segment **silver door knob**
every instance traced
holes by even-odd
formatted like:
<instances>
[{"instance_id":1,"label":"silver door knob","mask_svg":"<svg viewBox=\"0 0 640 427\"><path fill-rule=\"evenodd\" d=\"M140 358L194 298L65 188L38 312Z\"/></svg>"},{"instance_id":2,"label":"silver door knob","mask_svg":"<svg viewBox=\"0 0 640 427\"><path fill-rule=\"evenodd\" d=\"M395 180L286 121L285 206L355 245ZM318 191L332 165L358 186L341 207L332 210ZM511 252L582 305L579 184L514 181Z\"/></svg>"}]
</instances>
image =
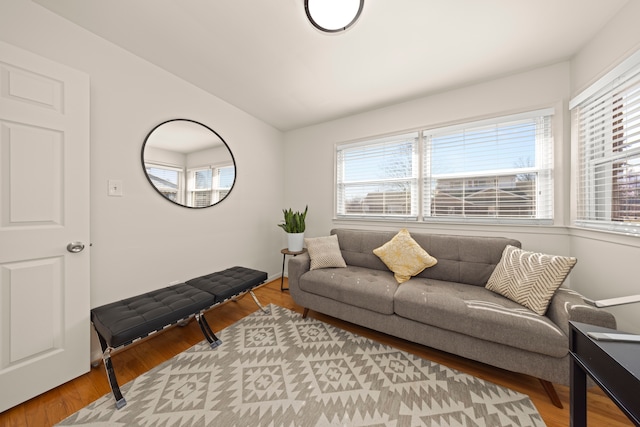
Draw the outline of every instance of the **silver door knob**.
<instances>
[{"instance_id":1,"label":"silver door knob","mask_svg":"<svg viewBox=\"0 0 640 427\"><path fill-rule=\"evenodd\" d=\"M84 249L85 245L81 242L71 242L66 247L69 252L74 253L78 253L82 251Z\"/></svg>"}]
</instances>

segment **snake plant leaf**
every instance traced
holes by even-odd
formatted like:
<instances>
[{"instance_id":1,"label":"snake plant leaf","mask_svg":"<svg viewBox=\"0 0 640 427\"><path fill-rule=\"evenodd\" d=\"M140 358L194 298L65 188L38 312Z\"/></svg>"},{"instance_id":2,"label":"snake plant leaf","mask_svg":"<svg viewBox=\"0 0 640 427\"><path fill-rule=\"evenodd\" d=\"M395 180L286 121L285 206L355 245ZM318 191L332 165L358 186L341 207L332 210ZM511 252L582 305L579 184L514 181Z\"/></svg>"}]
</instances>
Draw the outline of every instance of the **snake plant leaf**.
<instances>
[{"instance_id":1,"label":"snake plant leaf","mask_svg":"<svg viewBox=\"0 0 640 427\"><path fill-rule=\"evenodd\" d=\"M306 227L306 217L308 210L308 205L307 205L304 212L293 212L291 208L287 209L283 209L284 223L276 224L280 227L287 233L301 233L305 231Z\"/></svg>"}]
</instances>

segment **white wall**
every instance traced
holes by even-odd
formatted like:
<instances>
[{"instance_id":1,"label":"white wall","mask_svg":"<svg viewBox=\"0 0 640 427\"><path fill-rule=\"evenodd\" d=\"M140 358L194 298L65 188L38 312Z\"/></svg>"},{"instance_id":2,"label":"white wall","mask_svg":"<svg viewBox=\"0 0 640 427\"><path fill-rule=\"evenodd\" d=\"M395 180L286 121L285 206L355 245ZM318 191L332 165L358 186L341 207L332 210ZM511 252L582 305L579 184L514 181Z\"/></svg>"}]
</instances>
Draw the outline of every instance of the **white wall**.
<instances>
[{"instance_id":1,"label":"white wall","mask_svg":"<svg viewBox=\"0 0 640 427\"><path fill-rule=\"evenodd\" d=\"M87 73L91 80L91 177L91 249L91 305L96 306L167 285L170 281L187 279L236 265L246 266L266 271L273 277L280 274L283 234L276 224L280 218L283 202L282 133L236 108L65 20L43 8L27 0L3 0L0 6L0 39L14 45ZM141 164L141 147L148 132L159 123L174 118L186 118L198 121L217 131L225 140L233 152L237 165L237 180L233 191L220 205L204 209L190 209L179 207L163 199L148 183ZM123 180L124 197L107 197L107 179Z\"/></svg>"},{"instance_id":2,"label":"white wall","mask_svg":"<svg viewBox=\"0 0 640 427\"><path fill-rule=\"evenodd\" d=\"M625 59L640 48L640 31L638 24L640 17L640 2L633 0L627 3L615 17L611 19L603 29L571 59L571 93L573 97L608 72Z\"/></svg>"},{"instance_id":3,"label":"white wall","mask_svg":"<svg viewBox=\"0 0 640 427\"><path fill-rule=\"evenodd\" d=\"M603 299L627 295L640 294L640 238L576 229L571 229L571 250L583 267L571 273L573 287L594 299ZM640 49L640 31L638 25L640 17L640 1L630 1L600 32L597 37L590 41L571 61L572 96L576 95L600 78L633 53ZM609 308L617 317L619 329L640 333L640 314L638 304Z\"/></svg>"}]
</instances>

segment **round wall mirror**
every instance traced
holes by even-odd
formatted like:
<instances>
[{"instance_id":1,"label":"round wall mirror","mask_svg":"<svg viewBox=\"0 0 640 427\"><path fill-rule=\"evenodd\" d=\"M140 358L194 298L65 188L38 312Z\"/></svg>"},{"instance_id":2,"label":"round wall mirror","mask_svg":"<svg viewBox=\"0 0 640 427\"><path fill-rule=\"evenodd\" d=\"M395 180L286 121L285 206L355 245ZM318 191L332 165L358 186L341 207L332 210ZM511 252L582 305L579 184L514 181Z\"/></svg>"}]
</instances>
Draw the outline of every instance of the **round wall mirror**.
<instances>
[{"instance_id":1,"label":"round wall mirror","mask_svg":"<svg viewBox=\"0 0 640 427\"><path fill-rule=\"evenodd\" d=\"M173 203L190 208L203 208L215 205L225 199L232 189L235 182L235 160L226 142L212 129L198 122L187 119L173 119L160 124L151 130L145 139L142 149L142 164L147 178L154 189L165 198Z\"/></svg>"}]
</instances>

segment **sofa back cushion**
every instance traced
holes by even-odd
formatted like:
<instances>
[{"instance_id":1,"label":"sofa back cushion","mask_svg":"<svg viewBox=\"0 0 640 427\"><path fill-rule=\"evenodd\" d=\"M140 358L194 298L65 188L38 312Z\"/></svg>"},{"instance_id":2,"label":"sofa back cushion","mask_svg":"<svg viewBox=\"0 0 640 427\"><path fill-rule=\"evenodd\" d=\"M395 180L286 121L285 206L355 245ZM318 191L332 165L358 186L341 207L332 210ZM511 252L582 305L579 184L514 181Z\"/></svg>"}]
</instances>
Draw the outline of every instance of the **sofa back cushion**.
<instances>
[{"instance_id":1,"label":"sofa back cushion","mask_svg":"<svg viewBox=\"0 0 640 427\"><path fill-rule=\"evenodd\" d=\"M504 248L509 245L521 248L521 243L514 239L498 237L481 237L423 233L411 232L411 237L432 256L439 261L436 265L425 270L416 276L426 278L481 286L485 286L492 272L500 261ZM356 266L388 271L387 267L372 251L390 240L396 235L398 231L379 231L348 229L332 229L331 234L337 235L341 251L346 264Z\"/></svg>"}]
</instances>

